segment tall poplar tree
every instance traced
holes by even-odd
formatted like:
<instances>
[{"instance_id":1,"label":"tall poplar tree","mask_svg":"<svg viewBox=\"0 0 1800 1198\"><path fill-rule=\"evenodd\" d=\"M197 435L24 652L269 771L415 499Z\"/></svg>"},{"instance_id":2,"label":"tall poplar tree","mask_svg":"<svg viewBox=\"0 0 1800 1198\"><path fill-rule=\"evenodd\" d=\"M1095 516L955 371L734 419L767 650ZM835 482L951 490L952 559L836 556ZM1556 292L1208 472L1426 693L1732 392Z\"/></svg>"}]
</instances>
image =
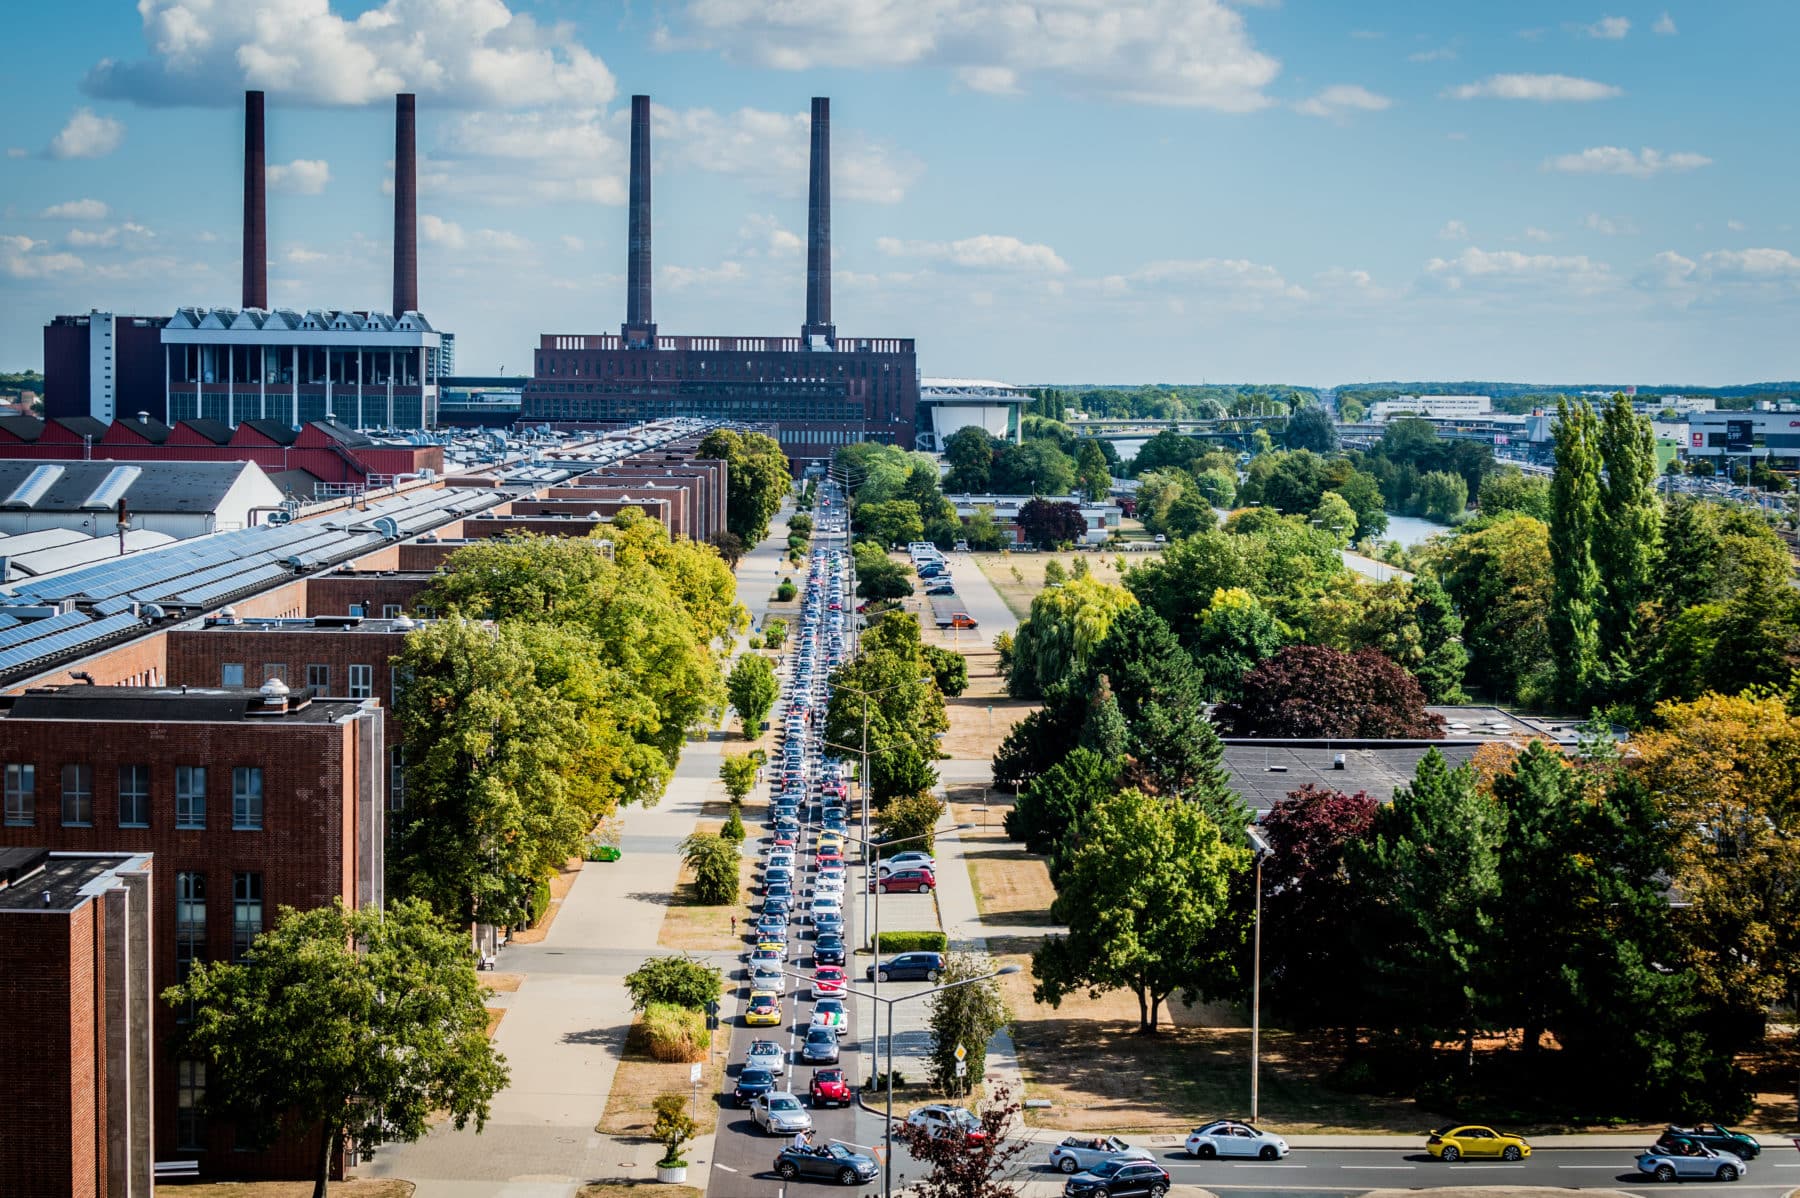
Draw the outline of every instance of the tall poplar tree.
<instances>
[{"instance_id":1,"label":"tall poplar tree","mask_svg":"<svg viewBox=\"0 0 1800 1198\"><path fill-rule=\"evenodd\" d=\"M1604 586L1604 600L1598 611L1600 662L1610 681L1613 697L1633 697L1645 640L1641 606L1653 596L1653 584L1660 552L1661 508L1655 492L1656 460L1654 437L1649 420L1636 414L1629 399L1619 392L1607 406L1599 432L1598 449L1603 472L1599 494L1599 517L1594 526L1592 557Z\"/></svg>"},{"instance_id":2,"label":"tall poplar tree","mask_svg":"<svg viewBox=\"0 0 1800 1198\"><path fill-rule=\"evenodd\" d=\"M1585 709L1602 677L1599 609L1605 596L1592 549L1600 502L1599 424L1591 407L1583 400L1572 405L1565 397L1558 404L1550 531L1550 546L1553 592L1548 622L1549 643L1556 672L1556 701L1568 709Z\"/></svg>"}]
</instances>

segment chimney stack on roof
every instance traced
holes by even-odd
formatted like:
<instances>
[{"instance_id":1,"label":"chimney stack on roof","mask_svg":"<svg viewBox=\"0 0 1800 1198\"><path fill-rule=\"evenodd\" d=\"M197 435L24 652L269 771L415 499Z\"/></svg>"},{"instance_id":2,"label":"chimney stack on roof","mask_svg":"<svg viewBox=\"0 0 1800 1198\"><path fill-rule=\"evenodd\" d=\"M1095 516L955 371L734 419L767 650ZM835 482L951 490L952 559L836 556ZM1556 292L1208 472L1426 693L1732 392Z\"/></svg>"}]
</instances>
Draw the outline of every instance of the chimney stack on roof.
<instances>
[{"instance_id":1,"label":"chimney stack on roof","mask_svg":"<svg viewBox=\"0 0 1800 1198\"><path fill-rule=\"evenodd\" d=\"M394 177L393 315L397 318L410 311L418 311L415 116L415 95L408 93L396 94L396 139Z\"/></svg>"},{"instance_id":2,"label":"chimney stack on roof","mask_svg":"<svg viewBox=\"0 0 1800 1198\"><path fill-rule=\"evenodd\" d=\"M807 247L807 286L806 319L802 332L803 339L809 342L822 337L828 346L835 343L835 331L831 319L830 124L828 98L816 97L811 101L811 138Z\"/></svg>"},{"instance_id":3,"label":"chimney stack on roof","mask_svg":"<svg viewBox=\"0 0 1800 1198\"><path fill-rule=\"evenodd\" d=\"M267 309L267 242L266 233L264 95L263 91L245 91L244 176L242 254L242 308Z\"/></svg>"},{"instance_id":4,"label":"chimney stack on roof","mask_svg":"<svg viewBox=\"0 0 1800 1198\"><path fill-rule=\"evenodd\" d=\"M629 160L628 294L626 319L621 333L627 346L654 346L655 329L652 305L652 226L651 221L650 96L633 95L631 111Z\"/></svg>"}]
</instances>

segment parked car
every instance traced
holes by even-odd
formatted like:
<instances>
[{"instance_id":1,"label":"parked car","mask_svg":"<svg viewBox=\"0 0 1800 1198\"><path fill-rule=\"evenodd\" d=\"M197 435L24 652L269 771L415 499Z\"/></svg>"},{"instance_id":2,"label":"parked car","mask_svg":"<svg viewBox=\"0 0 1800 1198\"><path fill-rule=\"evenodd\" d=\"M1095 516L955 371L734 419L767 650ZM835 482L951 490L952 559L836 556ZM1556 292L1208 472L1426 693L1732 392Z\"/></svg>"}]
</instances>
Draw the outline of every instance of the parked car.
<instances>
[{"instance_id":1,"label":"parked car","mask_svg":"<svg viewBox=\"0 0 1800 1198\"><path fill-rule=\"evenodd\" d=\"M745 1069L764 1069L774 1075L779 1076L785 1072L785 1050L773 1040L756 1040L751 1043L745 1051Z\"/></svg>"},{"instance_id":2,"label":"parked car","mask_svg":"<svg viewBox=\"0 0 1800 1198\"><path fill-rule=\"evenodd\" d=\"M795 1095L786 1091L772 1091L753 1102L751 1108L752 1116L757 1125L770 1134L782 1134L789 1135L813 1129L812 1117Z\"/></svg>"},{"instance_id":3,"label":"parked car","mask_svg":"<svg viewBox=\"0 0 1800 1198\"><path fill-rule=\"evenodd\" d=\"M809 1094L812 1106L816 1108L828 1106L849 1106L852 1096L842 1068L815 1069L809 1087Z\"/></svg>"},{"instance_id":4,"label":"parked car","mask_svg":"<svg viewBox=\"0 0 1800 1198\"><path fill-rule=\"evenodd\" d=\"M807 1064L838 1064L840 1055L840 1049L837 1031L829 1027L810 1026L801 1049L801 1060Z\"/></svg>"},{"instance_id":5,"label":"parked car","mask_svg":"<svg viewBox=\"0 0 1800 1198\"><path fill-rule=\"evenodd\" d=\"M919 851L906 851L881 860L877 870L883 874L898 870L917 868L932 870L936 867L932 855Z\"/></svg>"},{"instance_id":6,"label":"parked car","mask_svg":"<svg viewBox=\"0 0 1800 1198\"><path fill-rule=\"evenodd\" d=\"M1713 1150L1733 1155L1744 1161L1755 1159L1761 1152L1760 1142L1749 1134L1732 1130L1715 1123L1696 1123L1693 1127L1669 1126L1655 1146L1659 1148L1671 1147L1676 1139L1683 1138Z\"/></svg>"},{"instance_id":7,"label":"parked car","mask_svg":"<svg viewBox=\"0 0 1800 1198\"><path fill-rule=\"evenodd\" d=\"M926 588L925 595L932 596L950 595L955 593L954 583L945 582L943 583L936 583Z\"/></svg>"},{"instance_id":8,"label":"parked car","mask_svg":"<svg viewBox=\"0 0 1800 1198\"><path fill-rule=\"evenodd\" d=\"M878 889L883 893L911 893L930 894L935 886L935 876L932 871L925 869L905 869L895 871L882 875L877 879L871 879L871 889Z\"/></svg>"},{"instance_id":9,"label":"parked car","mask_svg":"<svg viewBox=\"0 0 1800 1198\"><path fill-rule=\"evenodd\" d=\"M944 966L943 954L933 952L912 952L898 955L878 967L874 965L866 967L865 976L874 981L879 973L879 981L900 980L914 980L937 981Z\"/></svg>"},{"instance_id":10,"label":"parked car","mask_svg":"<svg viewBox=\"0 0 1800 1198\"><path fill-rule=\"evenodd\" d=\"M914 1109L907 1117L908 1125L925 1129L934 1139L955 1134L970 1139L985 1139L987 1133L976 1116L965 1108L949 1104L933 1103Z\"/></svg>"},{"instance_id":11,"label":"parked car","mask_svg":"<svg viewBox=\"0 0 1800 1198\"><path fill-rule=\"evenodd\" d=\"M774 1169L783 1179L816 1178L832 1179L845 1186L864 1184L873 1180L879 1174L879 1166L872 1158L835 1143L817 1147L783 1149L775 1159Z\"/></svg>"},{"instance_id":12,"label":"parked car","mask_svg":"<svg viewBox=\"0 0 1800 1198\"><path fill-rule=\"evenodd\" d=\"M1530 1145L1522 1137L1501 1133L1483 1125L1463 1125L1451 1129L1431 1132L1425 1146L1429 1154L1446 1162L1453 1162L1460 1159L1497 1158L1509 1161L1516 1161L1530 1155Z\"/></svg>"},{"instance_id":13,"label":"parked car","mask_svg":"<svg viewBox=\"0 0 1800 1198\"><path fill-rule=\"evenodd\" d=\"M1153 1155L1145 1149L1133 1147L1115 1136L1096 1137L1070 1135L1052 1149L1049 1158L1050 1165L1064 1174L1075 1174L1111 1159L1154 1160Z\"/></svg>"},{"instance_id":14,"label":"parked car","mask_svg":"<svg viewBox=\"0 0 1800 1198\"><path fill-rule=\"evenodd\" d=\"M1740 1157L1709 1148L1685 1137L1673 1137L1670 1145L1665 1148L1661 1144L1639 1155L1635 1162L1639 1172L1664 1183L1689 1178L1700 1178L1732 1183L1748 1173L1747 1167Z\"/></svg>"},{"instance_id":15,"label":"parked car","mask_svg":"<svg viewBox=\"0 0 1800 1198\"><path fill-rule=\"evenodd\" d=\"M1191 1131L1186 1141L1186 1150L1190 1156L1205 1159L1217 1157L1247 1157L1274 1161L1288 1155L1289 1145L1280 1137L1243 1122L1231 1120L1216 1120Z\"/></svg>"},{"instance_id":16,"label":"parked car","mask_svg":"<svg viewBox=\"0 0 1800 1198\"><path fill-rule=\"evenodd\" d=\"M1063 1193L1066 1198L1137 1198L1141 1196L1161 1198L1170 1191L1171 1176L1156 1163L1134 1160L1116 1160L1101 1163L1092 1169L1071 1176L1065 1183Z\"/></svg>"},{"instance_id":17,"label":"parked car","mask_svg":"<svg viewBox=\"0 0 1800 1198\"><path fill-rule=\"evenodd\" d=\"M774 1076L769 1070L760 1068L746 1068L739 1073L733 1095L736 1106L747 1107L756 1099L772 1091L774 1087Z\"/></svg>"}]
</instances>

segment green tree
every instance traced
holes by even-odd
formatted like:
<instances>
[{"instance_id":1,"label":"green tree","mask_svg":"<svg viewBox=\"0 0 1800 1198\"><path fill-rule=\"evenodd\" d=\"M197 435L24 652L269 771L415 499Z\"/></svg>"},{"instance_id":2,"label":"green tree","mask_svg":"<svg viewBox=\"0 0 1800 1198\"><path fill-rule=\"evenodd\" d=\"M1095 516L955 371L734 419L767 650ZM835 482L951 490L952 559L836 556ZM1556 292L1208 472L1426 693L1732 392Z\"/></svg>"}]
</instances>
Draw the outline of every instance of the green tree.
<instances>
[{"instance_id":1,"label":"green tree","mask_svg":"<svg viewBox=\"0 0 1800 1198\"><path fill-rule=\"evenodd\" d=\"M1076 471L1074 463L1052 440L1028 440L1018 444L1004 445L997 450L991 473L991 483L996 493L1004 494L1061 496L1069 493L1075 487Z\"/></svg>"},{"instance_id":2,"label":"green tree","mask_svg":"<svg viewBox=\"0 0 1800 1198\"><path fill-rule=\"evenodd\" d=\"M892 856L903 851L922 851L928 854L934 853L935 838L933 833L945 810L944 804L929 793L917 792L893 799L882 808L878 816L878 841L885 842L878 846L881 856Z\"/></svg>"},{"instance_id":3,"label":"green tree","mask_svg":"<svg viewBox=\"0 0 1800 1198\"><path fill-rule=\"evenodd\" d=\"M1347 501L1337 491L1325 491L1310 516L1310 523L1337 537L1344 546L1349 544L1358 526L1357 514Z\"/></svg>"},{"instance_id":4,"label":"green tree","mask_svg":"<svg viewBox=\"0 0 1800 1198\"><path fill-rule=\"evenodd\" d=\"M1293 639L1291 634L1255 596L1242 588L1216 589L1203 613L1194 648L1194 661L1204 678L1208 696L1227 700L1240 694L1242 677L1260 662L1272 656Z\"/></svg>"},{"instance_id":5,"label":"green tree","mask_svg":"<svg viewBox=\"0 0 1800 1198\"><path fill-rule=\"evenodd\" d=\"M1091 501L1102 500L1110 493L1112 480L1106 459L1098 441L1089 438L1082 440L1076 463L1076 477L1083 494Z\"/></svg>"},{"instance_id":6,"label":"green tree","mask_svg":"<svg viewBox=\"0 0 1800 1198\"><path fill-rule=\"evenodd\" d=\"M990 475L994 453L992 437L978 425L968 425L958 430L945 440L944 457L950 467L942 485L951 493L970 494L987 493L990 489Z\"/></svg>"},{"instance_id":7,"label":"green tree","mask_svg":"<svg viewBox=\"0 0 1800 1198\"><path fill-rule=\"evenodd\" d=\"M1482 529L1459 533L1431 566L1463 619L1463 643L1469 654L1467 677L1474 686L1499 697L1533 703L1548 699L1551 685L1548 629L1553 587L1549 529L1540 521L1527 515L1509 515Z\"/></svg>"},{"instance_id":8,"label":"green tree","mask_svg":"<svg viewBox=\"0 0 1800 1198\"><path fill-rule=\"evenodd\" d=\"M1472 767L1452 770L1434 748L1421 761L1411 784L1396 791L1393 802L1378 811L1369 835L1351 847L1349 861L1364 888L1366 919L1359 923L1364 959L1371 965L1375 1000L1368 1009L1383 1013L1384 1022L1422 1046L1455 1035L1464 1040L1465 1068L1473 1068L1473 1041L1482 1024L1482 1002L1497 945L1494 928L1499 892L1499 846L1505 832L1505 813L1479 791Z\"/></svg>"},{"instance_id":9,"label":"green tree","mask_svg":"<svg viewBox=\"0 0 1800 1198\"><path fill-rule=\"evenodd\" d=\"M759 730L779 694L779 682L770 661L760 653L748 652L741 656L727 679L726 691L732 706L739 714L744 738L756 739Z\"/></svg>"},{"instance_id":10,"label":"green tree","mask_svg":"<svg viewBox=\"0 0 1800 1198\"><path fill-rule=\"evenodd\" d=\"M1012 810L1005 816L1005 828L1010 838L1023 842L1031 852L1053 854L1091 808L1117 791L1120 772L1119 764L1086 747L1076 747L1061 760L1022 787Z\"/></svg>"},{"instance_id":11,"label":"green tree","mask_svg":"<svg viewBox=\"0 0 1800 1198\"><path fill-rule=\"evenodd\" d=\"M992 1036L1012 1021L996 979L985 976L995 972L995 963L983 954L956 952L947 955L940 975L938 992L930 999L927 1019L932 1038L930 1057L933 1082L944 1093L969 1093L971 1081L984 1076L986 1047ZM958 1077L956 1050L963 1048L965 1075Z\"/></svg>"},{"instance_id":12,"label":"green tree","mask_svg":"<svg viewBox=\"0 0 1800 1198\"><path fill-rule=\"evenodd\" d=\"M1416 675L1429 703L1452 704L1466 702L1462 684L1469 658L1463 639L1464 622L1447 592L1432 575L1424 574L1416 577L1411 589L1411 607L1418 626L1420 658L1416 664L1403 663Z\"/></svg>"},{"instance_id":13,"label":"green tree","mask_svg":"<svg viewBox=\"0 0 1800 1198\"><path fill-rule=\"evenodd\" d=\"M1176 469L1147 470L1139 475L1136 496L1136 514L1151 534L1169 535L1174 533L1168 519L1174 503L1186 493L1189 485L1186 473Z\"/></svg>"},{"instance_id":14,"label":"green tree","mask_svg":"<svg viewBox=\"0 0 1800 1198\"><path fill-rule=\"evenodd\" d=\"M939 692L946 697L956 697L962 695L967 688L969 681L968 660L961 652L934 646L923 646L924 657L931 669Z\"/></svg>"},{"instance_id":15,"label":"green tree","mask_svg":"<svg viewBox=\"0 0 1800 1198\"><path fill-rule=\"evenodd\" d=\"M883 549L896 544L907 544L921 540L924 535L924 524L919 505L909 500L882 501L857 504L854 518L859 534Z\"/></svg>"},{"instance_id":16,"label":"green tree","mask_svg":"<svg viewBox=\"0 0 1800 1198\"><path fill-rule=\"evenodd\" d=\"M313 1198L328 1194L330 1162L341 1148L354 1157L388 1141L413 1142L428 1133L434 1113L447 1112L454 1126L484 1128L492 1099L508 1082L509 1070L487 1037L487 1016L466 931L444 925L421 901L399 900L384 914L372 907L354 912L335 899L332 905L303 912L284 907L243 962L196 962L184 982L163 992L164 1001L194 1012L180 1034L182 1056L206 1063L205 1110L236 1122L240 1145L264 1147L289 1120L318 1132Z\"/></svg>"},{"instance_id":17,"label":"green tree","mask_svg":"<svg viewBox=\"0 0 1800 1198\"><path fill-rule=\"evenodd\" d=\"M1088 657L1105 637L1116 615L1137 603L1123 587L1087 578L1072 580L1057 588L1044 590L1033 598L1030 615L1020 624L1014 638L1012 666L1008 681L1010 694L1020 698L1039 697L1062 679L1084 670Z\"/></svg>"},{"instance_id":18,"label":"green tree","mask_svg":"<svg viewBox=\"0 0 1800 1198\"><path fill-rule=\"evenodd\" d=\"M1236 505L1237 493L1235 473L1215 467L1200 470L1193 474L1194 488L1206 502L1215 508L1227 510Z\"/></svg>"},{"instance_id":19,"label":"green tree","mask_svg":"<svg viewBox=\"0 0 1800 1198\"><path fill-rule=\"evenodd\" d=\"M733 804L740 803L749 795L755 784L756 774L759 767L755 760L747 755L721 755L719 775Z\"/></svg>"},{"instance_id":20,"label":"green tree","mask_svg":"<svg viewBox=\"0 0 1800 1198\"><path fill-rule=\"evenodd\" d=\"M1000 528L994 519L994 507L985 504L977 507L974 513L964 521L961 537L974 552L992 552L1004 548L1011 539L1006 531Z\"/></svg>"},{"instance_id":21,"label":"green tree","mask_svg":"<svg viewBox=\"0 0 1800 1198\"><path fill-rule=\"evenodd\" d=\"M724 978L719 969L693 957L684 955L661 955L646 958L638 968L625 976L624 985L631 998L631 1009L641 1011L652 1003L668 1003L698 1011L720 998L724 989Z\"/></svg>"},{"instance_id":22,"label":"green tree","mask_svg":"<svg viewBox=\"0 0 1800 1198\"><path fill-rule=\"evenodd\" d=\"M736 845L741 845L747 837L747 830L742 819L740 803L734 802L731 806L727 819L721 829L719 834L721 838Z\"/></svg>"},{"instance_id":23,"label":"green tree","mask_svg":"<svg viewBox=\"0 0 1800 1198\"><path fill-rule=\"evenodd\" d=\"M1651 600L1656 564L1660 554L1661 510L1655 488L1657 473L1655 441L1649 419L1636 415L1630 400L1620 392L1607 407L1596 441L1602 472L1592 546L1594 564L1604 585L1598 614L1598 651L1616 697L1630 697L1637 689L1634 684L1646 641L1642 608Z\"/></svg>"},{"instance_id":24,"label":"green tree","mask_svg":"<svg viewBox=\"0 0 1800 1198\"><path fill-rule=\"evenodd\" d=\"M1352 470L1334 490L1348 503L1357 516L1356 540L1379 536L1386 531L1388 520L1384 498L1378 481L1374 475L1362 470Z\"/></svg>"},{"instance_id":25,"label":"green tree","mask_svg":"<svg viewBox=\"0 0 1800 1198\"><path fill-rule=\"evenodd\" d=\"M684 1167L687 1163L681 1156L682 1149L699 1131L699 1126L688 1113L689 1098L678 1091L657 1096L652 1105L655 1115L650 1134L652 1140L664 1146L663 1157L657 1162L660 1168Z\"/></svg>"},{"instance_id":26,"label":"green tree","mask_svg":"<svg viewBox=\"0 0 1800 1198\"><path fill-rule=\"evenodd\" d=\"M1186 538L1203 531L1209 531L1216 527L1217 519L1212 507L1193 485L1185 486L1169 506L1166 522L1168 534L1177 538Z\"/></svg>"},{"instance_id":27,"label":"green tree","mask_svg":"<svg viewBox=\"0 0 1800 1198\"><path fill-rule=\"evenodd\" d=\"M1550 479L1538 476L1526 475L1516 467L1503 467L1484 478L1479 492L1478 501L1482 516L1493 517L1508 513L1522 513L1547 523L1551 516Z\"/></svg>"},{"instance_id":28,"label":"green tree","mask_svg":"<svg viewBox=\"0 0 1800 1198\"><path fill-rule=\"evenodd\" d=\"M1052 915L1071 929L1067 935L1046 939L1033 955L1036 999L1058 1007L1065 996L1084 990L1094 996L1116 989L1129 989L1138 999L1140 1033L1155 1033L1162 1003L1172 994L1219 996L1236 992L1236 963L1246 927L1230 910L1231 883L1248 866L1249 850L1227 842L1211 819L1195 805L1126 791L1094 805L1083 822L1081 843L1067 857L1060 872Z\"/></svg>"},{"instance_id":29,"label":"green tree","mask_svg":"<svg viewBox=\"0 0 1800 1198\"><path fill-rule=\"evenodd\" d=\"M1552 518L1550 526L1550 552L1553 589L1547 627L1556 683L1555 698L1566 708L1581 709L1595 692L1601 681L1599 606L1603 601L1601 580L1593 552L1594 532L1599 513L1600 481L1599 429L1592 409L1583 400L1571 405L1566 399L1559 402L1555 447L1556 467L1552 482Z\"/></svg>"},{"instance_id":30,"label":"green tree","mask_svg":"<svg viewBox=\"0 0 1800 1198\"><path fill-rule=\"evenodd\" d=\"M694 893L696 902L702 905L715 906L735 903L739 896L739 848L737 844L720 836L695 833L685 838L682 843L683 861L694 874Z\"/></svg>"},{"instance_id":31,"label":"green tree","mask_svg":"<svg viewBox=\"0 0 1800 1198\"><path fill-rule=\"evenodd\" d=\"M943 699L924 657L917 621L910 615L894 613L876 619L865 634L858 654L833 672L833 688L826 715L825 739L858 750L863 744L866 729L872 795L878 803L927 790L935 783L936 734L948 729Z\"/></svg>"},{"instance_id":32,"label":"green tree","mask_svg":"<svg viewBox=\"0 0 1800 1198\"><path fill-rule=\"evenodd\" d=\"M1458 474L1446 471L1429 471L1421 475L1419 482L1418 501L1420 513L1430 519L1450 523L1461 517L1467 506L1468 490L1466 481Z\"/></svg>"},{"instance_id":33,"label":"green tree","mask_svg":"<svg viewBox=\"0 0 1800 1198\"><path fill-rule=\"evenodd\" d=\"M1307 403L1297 407L1289 417L1283 436L1284 446L1291 450L1302 449L1325 455L1335 452L1338 447L1337 430L1329 414L1317 403Z\"/></svg>"},{"instance_id":34,"label":"green tree","mask_svg":"<svg viewBox=\"0 0 1800 1198\"><path fill-rule=\"evenodd\" d=\"M791 466L776 440L763 433L716 429L706 435L697 450L697 457L724 460L727 464L727 528L747 545L757 545L767 536L769 523L790 491L792 480Z\"/></svg>"},{"instance_id":35,"label":"green tree","mask_svg":"<svg viewBox=\"0 0 1800 1198\"><path fill-rule=\"evenodd\" d=\"M911 567L892 559L877 546L866 542L855 545L853 552L857 584L856 593L859 597L873 601L902 598L913 594L913 587L907 578L912 572Z\"/></svg>"}]
</instances>

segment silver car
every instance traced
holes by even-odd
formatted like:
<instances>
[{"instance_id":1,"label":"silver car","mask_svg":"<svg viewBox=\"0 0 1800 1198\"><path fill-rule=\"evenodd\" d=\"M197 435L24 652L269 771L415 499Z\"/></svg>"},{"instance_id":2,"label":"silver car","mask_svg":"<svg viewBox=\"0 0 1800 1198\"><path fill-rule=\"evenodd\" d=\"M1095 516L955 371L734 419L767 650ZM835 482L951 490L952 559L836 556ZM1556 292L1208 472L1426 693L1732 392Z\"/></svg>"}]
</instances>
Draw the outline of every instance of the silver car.
<instances>
[{"instance_id":1,"label":"silver car","mask_svg":"<svg viewBox=\"0 0 1800 1198\"><path fill-rule=\"evenodd\" d=\"M784 1091L772 1091L754 1100L751 1109L752 1116L757 1125L770 1134L789 1135L814 1129L811 1115L793 1093Z\"/></svg>"},{"instance_id":2,"label":"silver car","mask_svg":"<svg viewBox=\"0 0 1800 1198\"><path fill-rule=\"evenodd\" d=\"M1679 1139L1672 1145L1654 1147L1640 1154L1635 1162L1639 1172L1662 1182L1693 1178L1711 1179L1723 1182L1733 1182L1747 1174L1747 1167L1740 1157L1711 1149L1691 1140Z\"/></svg>"},{"instance_id":3,"label":"silver car","mask_svg":"<svg viewBox=\"0 0 1800 1198\"><path fill-rule=\"evenodd\" d=\"M1096 1137L1071 1135L1053 1148L1049 1158L1050 1165L1066 1175L1087 1170L1105 1161L1114 1159L1151 1161L1155 1159L1150 1151L1132 1146L1115 1136Z\"/></svg>"}]
</instances>

